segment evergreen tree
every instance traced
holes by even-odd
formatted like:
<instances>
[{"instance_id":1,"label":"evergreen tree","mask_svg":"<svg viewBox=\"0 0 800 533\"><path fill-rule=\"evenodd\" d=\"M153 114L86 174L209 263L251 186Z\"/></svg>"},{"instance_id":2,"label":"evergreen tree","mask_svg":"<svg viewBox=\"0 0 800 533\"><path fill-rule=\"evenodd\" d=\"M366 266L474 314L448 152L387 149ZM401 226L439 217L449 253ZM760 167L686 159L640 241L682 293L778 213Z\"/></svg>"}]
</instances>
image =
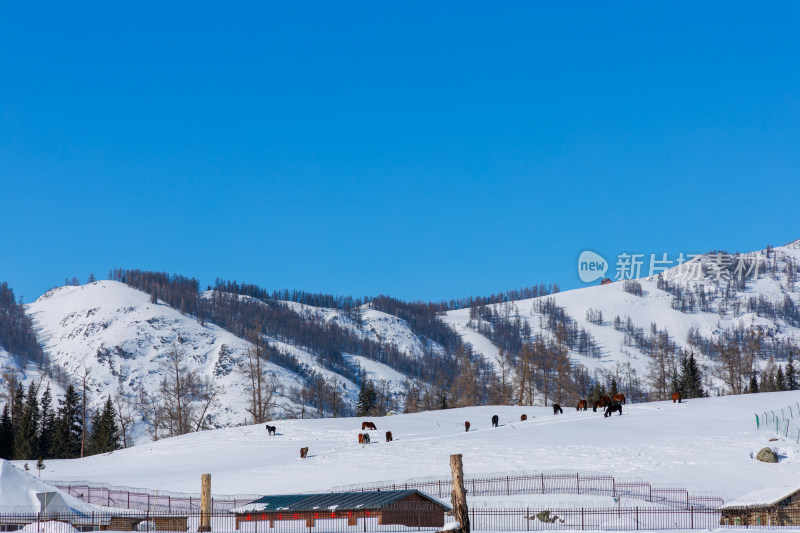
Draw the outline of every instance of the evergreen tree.
<instances>
[{"instance_id":1,"label":"evergreen tree","mask_svg":"<svg viewBox=\"0 0 800 533\"><path fill-rule=\"evenodd\" d=\"M25 400L24 391L21 383L20 382L13 396L11 406L11 417L14 428L14 432L16 433L23 413Z\"/></svg>"},{"instance_id":2,"label":"evergreen tree","mask_svg":"<svg viewBox=\"0 0 800 533\"><path fill-rule=\"evenodd\" d=\"M119 437L119 433L116 421L116 411L110 396L109 396L102 411L96 413L93 417L87 448L87 455L91 455L110 452L120 448Z\"/></svg>"},{"instance_id":3,"label":"evergreen tree","mask_svg":"<svg viewBox=\"0 0 800 533\"><path fill-rule=\"evenodd\" d=\"M0 419L0 458L9 460L13 458L13 450L12 445L14 441L14 427L12 423L8 404L5 404Z\"/></svg>"},{"instance_id":4,"label":"evergreen tree","mask_svg":"<svg viewBox=\"0 0 800 533\"><path fill-rule=\"evenodd\" d=\"M26 459L37 457L38 453L38 435L40 415L37 394L37 389L33 381L29 387L27 397L22 412L17 430L15 435L13 447L13 454L15 459Z\"/></svg>"},{"instance_id":5,"label":"evergreen tree","mask_svg":"<svg viewBox=\"0 0 800 533\"><path fill-rule=\"evenodd\" d=\"M617 383L616 378L612 377L610 387L610 391L609 395L613 400L614 396L618 393L618 387Z\"/></svg>"},{"instance_id":6,"label":"evergreen tree","mask_svg":"<svg viewBox=\"0 0 800 533\"><path fill-rule=\"evenodd\" d=\"M75 458L80 456L82 427L81 426L81 404L80 399L73 385L69 385L63 400L59 400L59 411L56 420L50 454L52 458Z\"/></svg>"},{"instance_id":7,"label":"evergreen tree","mask_svg":"<svg viewBox=\"0 0 800 533\"><path fill-rule=\"evenodd\" d=\"M786 386L787 390L798 390L799 386L798 381L797 372L794 366L794 363L792 351L790 349L789 353L785 372Z\"/></svg>"},{"instance_id":8,"label":"evergreen tree","mask_svg":"<svg viewBox=\"0 0 800 533\"><path fill-rule=\"evenodd\" d=\"M692 351L687 354L684 354L681 360L680 369L680 374L678 380L678 390L683 398L696 398L705 396L705 392L702 387L702 373Z\"/></svg>"},{"instance_id":9,"label":"evergreen tree","mask_svg":"<svg viewBox=\"0 0 800 533\"><path fill-rule=\"evenodd\" d=\"M39 456L43 458L49 458L55 429L55 415L52 404L52 397L50 385L48 384L41 398L41 412L39 430Z\"/></svg>"},{"instance_id":10,"label":"evergreen tree","mask_svg":"<svg viewBox=\"0 0 800 533\"><path fill-rule=\"evenodd\" d=\"M779 365L776 372L775 381L775 389L778 391L783 391L787 390L786 381L782 366Z\"/></svg>"},{"instance_id":11,"label":"evergreen tree","mask_svg":"<svg viewBox=\"0 0 800 533\"><path fill-rule=\"evenodd\" d=\"M356 406L356 416L365 416L373 412L377 402L377 392L372 381L367 379L362 381Z\"/></svg>"},{"instance_id":12,"label":"evergreen tree","mask_svg":"<svg viewBox=\"0 0 800 533\"><path fill-rule=\"evenodd\" d=\"M757 393L759 392L759 388L756 374L752 374L750 380L749 392L752 393Z\"/></svg>"}]
</instances>

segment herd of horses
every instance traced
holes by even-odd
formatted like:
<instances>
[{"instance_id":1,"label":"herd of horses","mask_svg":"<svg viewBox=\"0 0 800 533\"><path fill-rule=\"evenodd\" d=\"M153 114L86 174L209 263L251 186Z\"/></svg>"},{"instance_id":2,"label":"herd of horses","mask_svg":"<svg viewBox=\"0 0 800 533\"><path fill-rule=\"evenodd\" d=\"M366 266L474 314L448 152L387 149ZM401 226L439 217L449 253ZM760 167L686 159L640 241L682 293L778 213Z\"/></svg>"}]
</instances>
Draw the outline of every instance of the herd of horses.
<instances>
[{"instance_id":1,"label":"herd of horses","mask_svg":"<svg viewBox=\"0 0 800 533\"><path fill-rule=\"evenodd\" d=\"M622 405L626 404L626 399L623 394L619 393L611 397L607 395L602 395L599 400L593 402L593 411L597 412L598 407L605 410L604 417L610 417L615 411L622 415ZM377 430L377 426L372 421L363 421L361 429L364 433L358 433L358 443L366 445L370 444L370 435L364 431L369 430ZM577 411L588 411L588 404L587 400L583 399L577 403ZM563 414L563 409L557 402L552 405L554 415ZM493 415L491 419L491 427L499 427L499 415ZM272 426L267 423L266 428L270 436L276 435L276 426ZM673 403L681 403L681 395L676 392L672 396ZM306 458L308 454L308 447L304 447L300 449L300 458ZM386 442L393 442L392 431L386 431L385 436ZM469 432L471 425L469 421L464 422L465 432ZM521 414L520 421L526 421L528 418L526 414Z\"/></svg>"}]
</instances>

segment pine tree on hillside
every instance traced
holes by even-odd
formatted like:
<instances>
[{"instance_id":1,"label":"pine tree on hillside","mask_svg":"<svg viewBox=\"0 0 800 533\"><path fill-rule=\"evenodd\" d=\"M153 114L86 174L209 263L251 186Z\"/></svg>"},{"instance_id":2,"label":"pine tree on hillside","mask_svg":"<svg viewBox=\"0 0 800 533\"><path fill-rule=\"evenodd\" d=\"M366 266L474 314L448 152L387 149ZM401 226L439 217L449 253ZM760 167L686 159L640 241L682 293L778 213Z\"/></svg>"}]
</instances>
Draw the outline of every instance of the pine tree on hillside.
<instances>
[{"instance_id":1,"label":"pine tree on hillside","mask_svg":"<svg viewBox=\"0 0 800 533\"><path fill-rule=\"evenodd\" d=\"M782 366L779 365L776 371L775 380L775 390L779 391L783 391L787 390L786 379L783 371Z\"/></svg>"},{"instance_id":2,"label":"pine tree on hillside","mask_svg":"<svg viewBox=\"0 0 800 533\"><path fill-rule=\"evenodd\" d=\"M797 370L795 369L792 351L790 349L787 362L785 374L787 390L798 390L799 386L798 381Z\"/></svg>"},{"instance_id":3,"label":"pine tree on hillside","mask_svg":"<svg viewBox=\"0 0 800 533\"><path fill-rule=\"evenodd\" d=\"M0 416L0 458L9 460L13 458L13 450L12 446L14 441L14 427L12 423L8 404L5 404L3 409L2 416Z\"/></svg>"},{"instance_id":4,"label":"pine tree on hillside","mask_svg":"<svg viewBox=\"0 0 800 533\"><path fill-rule=\"evenodd\" d=\"M749 393L756 393L760 392L758 384L757 376L755 373L751 375L749 389Z\"/></svg>"},{"instance_id":5,"label":"pine tree on hillside","mask_svg":"<svg viewBox=\"0 0 800 533\"><path fill-rule=\"evenodd\" d=\"M40 413L36 385L32 382L29 387L27 396L20 419L19 425L15 435L13 447L13 454L15 459L31 459L38 456L38 436Z\"/></svg>"},{"instance_id":6,"label":"pine tree on hillside","mask_svg":"<svg viewBox=\"0 0 800 533\"><path fill-rule=\"evenodd\" d=\"M365 416L372 413L377 403L377 392L372 381L367 379L362 381L356 406L356 416Z\"/></svg>"},{"instance_id":7,"label":"pine tree on hillside","mask_svg":"<svg viewBox=\"0 0 800 533\"><path fill-rule=\"evenodd\" d=\"M616 394L618 394L618 387L617 383L616 378L612 377L610 386L610 390L609 394L612 399L613 399Z\"/></svg>"},{"instance_id":8,"label":"pine tree on hillside","mask_svg":"<svg viewBox=\"0 0 800 533\"><path fill-rule=\"evenodd\" d=\"M52 404L52 395L49 383L41 399L41 411L40 422L38 431L39 437L39 457L44 458L49 458L52 441L55 429L55 415Z\"/></svg>"},{"instance_id":9,"label":"pine tree on hillside","mask_svg":"<svg viewBox=\"0 0 800 533\"><path fill-rule=\"evenodd\" d=\"M695 398L702 397L706 395L702 385L702 373L693 353L689 352L688 354L684 354L681 360L680 367L680 374L678 380L678 390L683 398Z\"/></svg>"},{"instance_id":10,"label":"pine tree on hillside","mask_svg":"<svg viewBox=\"0 0 800 533\"><path fill-rule=\"evenodd\" d=\"M109 396L102 411L96 413L92 419L92 423L87 448L87 455L91 455L110 452L120 448L119 437L119 432L116 421L116 411L110 396Z\"/></svg>"},{"instance_id":11,"label":"pine tree on hillside","mask_svg":"<svg viewBox=\"0 0 800 533\"><path fill-rule=\"evenodd\" d=\"M19 426L22 415L23 414L25 401L24 390L21 383L19 383L12 399L11 406L11 418L15 433Z\"/></svg>"},{"instance_id":12,"label":"pine tree on hillside","mask_svg":"<svg viewBox=\"0 0 800 533\"><path fill-rule=\"evenodd\" d=\"M55 429L50 454L54 458L75 458L80 456L82 428L81 423L82 412L80 398L73 385L69 385L63 400L59 400L59 409L55 424Z\"/></svg>"}]
</instances>

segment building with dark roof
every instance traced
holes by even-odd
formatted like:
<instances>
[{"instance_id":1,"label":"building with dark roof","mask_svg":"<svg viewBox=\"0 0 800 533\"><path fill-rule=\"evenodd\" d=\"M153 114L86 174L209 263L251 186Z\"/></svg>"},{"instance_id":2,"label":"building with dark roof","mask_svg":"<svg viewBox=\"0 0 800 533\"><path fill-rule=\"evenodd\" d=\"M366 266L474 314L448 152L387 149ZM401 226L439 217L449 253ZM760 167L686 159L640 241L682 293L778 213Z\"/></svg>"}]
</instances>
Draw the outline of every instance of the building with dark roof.
<instances>
[{"instance_id":1,"label":"building with dark roof","mask_svg":"<svg viewBox=\"0 0 800 533\"><path fill-rule=\"evenodd\" d=\"M374 520L377 525L387 525L394 524L415 527L432 527L441 528L444 524L444 514L452 508L444 503L419 490L396 490L392 491L377 491L278 495L265 496L231 511L236 514L236 530L240 529L240 524L256 521L269 521L269 527L274 527L275 521L304 520L307 527L314 527L317 520L347 520L347 524L351 526L357 525L359 520Z\"/></svg>"}]
</instances>

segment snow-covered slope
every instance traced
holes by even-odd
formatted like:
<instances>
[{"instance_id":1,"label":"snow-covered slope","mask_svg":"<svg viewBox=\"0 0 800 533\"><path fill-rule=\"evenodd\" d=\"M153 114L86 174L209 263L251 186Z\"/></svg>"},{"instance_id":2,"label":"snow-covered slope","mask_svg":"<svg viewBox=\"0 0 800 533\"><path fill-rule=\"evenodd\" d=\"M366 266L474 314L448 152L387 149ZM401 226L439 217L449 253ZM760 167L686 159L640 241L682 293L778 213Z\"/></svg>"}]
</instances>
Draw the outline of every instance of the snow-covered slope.
<instances>
[{"instance_id":1,"label":"snow-covered slope","mask_svg":"<svg viewBox=\"0 0 800 533\"><path fill-rule=\"evenodd\" d=\"M449 476L449 454L462 453L466 475L531 471L608 472L620 479L639 478L649 482L677 484L693 491L712 491L730 499L758 488L796 482L800 473L800 446L787 440L769 441L775 434L756 430L754 413L800 402L800 392L782 392L687 400L683 403L659 402L623 406L623 414L605 418L601 412L578 412L570 408L555 417L550 408L497 406L475 407L371 418L377 428L368 447L357 444L363 418L349 418L276 421L277 435L269 438L262 426L228 428L181 436L83 459L48 461L42 477L57 480L87 480L117 485L191 492L199 491L200 473L211 472L214 492L223 494L250 493L274 494L328 489L337 486L433 476ZM782 458L778 464L759 463L750 456L764 446L775 446ZM299 448L309 446L309 458L300 460ZM498 413L501 427L491 428L490 418ZM393 431L394 442L384 443L384 431ZM473 425L470 432L463 431L466 419ZM514 495L512 500L523 500L526 496ZM520 423L523 412L529 419Z\"/></svg>"},{"instance_id":2,"label":"snow-covered slope","mask_svg":"<svg viewBox=\"0 0 800 533\"><path fill-rule=\"evenodd\" d=\"M60 366L77 382L88 370L88 383L93 407L100 407L108 395L124 394L135 400L141 390L150 393L157 391L165 373L167 354L175 348L185 354L186 366L224 388L218 403L209 416L210 425L217 426L245 423L246 393L241 375L236 368L250 345L224 329L209 323L202 325L196 320L162 303L152 304L147 294L114 281L99 281L83 286L70 286L53 289L28 306L27 311L33 319L52 364ZM278 366L270 365L269 369L287 387L301 384L298 376Z\"/></svg>"},{"instance_id":3,"label":"snow-covered slope","mask_svg":"<svg viewBox=\"0 0 800 533\"><path fill-rule=\"evenodd\" d=\"M641 296L626 292L623 281L562 292L549 296L490 305L492 311L510 321L518 320L529 325L533 334L553 335L546 329L547 319L540 306L547 299L564 310L576 323L577 328L586 331L596 343L596 350L591 354L572 349L569 354L572 361L583 365L591 371L597 370L619 374L627 371L621 368L629 363L643 379L650 358L634 341L626 324L642 330L645 335L651 335L653 325L660 331L665 331L679 348L691 348L689 333L713 341L721 334L740 328L759 327L764 333L764 343L774 345L787 340L800 345L800 322L781 316L771 316L770 306L781 309L788 307L800 308L800 240L778 248L745 254L746 265L753 266L757 261L760 271L751 270L743 286L736 284L738 259L730 259L731 264L719 268L720 256L714 253L698 256L680 267L676 266L659 275L638 279L642 289ZM498 356L498 347L479 330L492 325L470 314L470 308L449 311L441 318L478 352L494 363ZM702 350L694 346L702 364L713 366L714 362L702 355ZM722 390L723 384L718 381L708 382L712 389Z\"/></svg>"}]
</instances>

